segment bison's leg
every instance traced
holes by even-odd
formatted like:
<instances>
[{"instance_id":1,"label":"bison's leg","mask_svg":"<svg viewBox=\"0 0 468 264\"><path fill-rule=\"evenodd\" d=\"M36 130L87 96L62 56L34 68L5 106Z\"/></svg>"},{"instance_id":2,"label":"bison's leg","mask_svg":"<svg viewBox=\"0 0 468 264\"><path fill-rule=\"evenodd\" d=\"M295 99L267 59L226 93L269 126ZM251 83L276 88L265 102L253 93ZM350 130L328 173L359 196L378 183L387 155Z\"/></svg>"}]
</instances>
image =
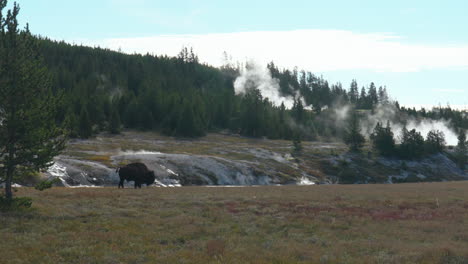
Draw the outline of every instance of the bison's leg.
<instances>
[{"instance_id":1,"label":"bison's leg","mask_svg":"<svg viewBox=\"0 0 468 264\"><path fill-rule=\"evenodd\" d=\"M124 188L124 179L120 179L120 181L118 187L118 188L122 188L120 187Z\"/></svg>"},{"instance_id":2,"label":"bison's leg","mask_svg":"<svg viewBox=\"0 0 468 264\"><path fill-rule=\"evenodd\" d=\"M138 185L137 181L135 181L134 188L137 189Z\"/></svg>"}]
</instances>

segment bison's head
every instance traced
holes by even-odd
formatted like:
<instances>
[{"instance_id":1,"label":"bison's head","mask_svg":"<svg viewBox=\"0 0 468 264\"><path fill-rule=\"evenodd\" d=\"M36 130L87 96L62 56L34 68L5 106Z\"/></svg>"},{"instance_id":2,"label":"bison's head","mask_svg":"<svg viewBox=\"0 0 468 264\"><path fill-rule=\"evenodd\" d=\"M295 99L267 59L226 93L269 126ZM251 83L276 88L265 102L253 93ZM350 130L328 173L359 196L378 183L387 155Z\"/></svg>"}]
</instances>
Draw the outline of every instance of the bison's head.
<instances>
[{"instance_id":1,"label":"bison's head","mask_svg":"<svg viewBox=\"0 0 468 264\"><path fill-rule=\"evenodd\" d=\"M153 184L155 180L155 176L154 171L149 171L147 174L146 180L146 184L149 185Z\"/></svg>"}]
</instances>

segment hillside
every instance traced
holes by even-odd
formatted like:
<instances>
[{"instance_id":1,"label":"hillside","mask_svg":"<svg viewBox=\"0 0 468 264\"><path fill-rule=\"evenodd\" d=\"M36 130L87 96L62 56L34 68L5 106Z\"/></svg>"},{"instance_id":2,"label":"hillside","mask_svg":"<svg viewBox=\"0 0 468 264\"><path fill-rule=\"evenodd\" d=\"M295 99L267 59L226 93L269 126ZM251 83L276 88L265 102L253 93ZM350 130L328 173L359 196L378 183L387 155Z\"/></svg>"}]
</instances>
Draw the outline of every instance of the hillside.
<instances>
[{"instance_id":1,"label":"hillside","mask_svg":"<svg viewBox=\"0 0 468 264\"><path fill-rule=\"evenodd\" d=\"M47 176L59 176L65 186L115 185L117 179L116 168L131 161L143 161L156 172L159 185L245 185L355 183L372 183L461 180L466 179L466 173L456 166L452 148L445 149L444 133L450 146L457 145L457 134L464 135L468 118L465 112L454 110L449 107L417 111L398 106L398 102L391 101L385 87L377 87L373 82L359 92L357 81L353 80L348 91L339 84L330 84L322 78L306 71L280 69L272 62L265 67L249 64L217 68L199 63L195 52L184 47L177 58L149 55L130 55L103 49L78 46L43 39L31 38L31 43L38 43L44 62L50 73L53 90L59 109L51 114L50 124L66 127L59 136L66 134L71 138L64 152L55 159L55 165L48 170ZM394 141L388 156L371 147L370 139L376 126ZM357 120L354 132L366 141L360 154L350 154L342 139L349 134L351 120ZM459 168L466 162L466 152L456 156ZM4 101L15 111L15 100ZM27 178L19 184L31 184ZM264 96L266 89L271 92L269 97ZM408 142L398 142L405 137ZM385 121L388 125L382 130Z\"/></svg>"},{"instance_id":2,"label":"hillside","mask_svg":"<svg viewBox=\"0 0 468 264\"><path fill-rule=\"evenodd\" d=\"M383 106L387 106L384 114L378 117L380 122L391 120L400 124L414 120L418 121L433 120L443 122L448 129L468 128L468 116L465 112L448 107L418 110L399 106L398 102L391 100L391 90L373 83L363 85L352 79L350 85L329 82L321 77L302 70L281 69L272 62L266 66L249 63L227 64L220 68L199 63L196 51L185 48L175 57L135 54L131 55L104 49L72 45L62 42L55 42L45 39L39 39L39 46L44 62L51 74L55 90L64 92L64 101L57 122L67 122L72 137L86 138L103 131L118 131L121 127L146 131L157 131L170 136L196 137L225 129L246 136L260 137L265 136L272 139L291 139L298 136L308 140L342 138L347 112L344 107L376 111Z\"/></svg>"},{"instance_id":3,"label":"hillside","mask_svg":"<svg viewBox=\"0 0 468 264\"><path fill-rule=\"evenodd\" d=\"M65 151L55 159L56 163L46 175L50 177L60 176L65 186L117 186L118 178L115 168L136 161L144 162L149 168L155 171L157 181L156 185L164 186L193 185L266 185L350 183L388 183L429 181L468 180L468 174L459 169L445 154L436 154L420 160L408 161L380 157L367 150L360 154L348 153L347 147L343 143L325 142L303 142L301 154L292 156L293 148L292 141L249 138L236 135L215 133L199 139L179 139L149 132L126 131L119 135L100 134L94 139L70 141Z\"/></svg>"}]
</instances>

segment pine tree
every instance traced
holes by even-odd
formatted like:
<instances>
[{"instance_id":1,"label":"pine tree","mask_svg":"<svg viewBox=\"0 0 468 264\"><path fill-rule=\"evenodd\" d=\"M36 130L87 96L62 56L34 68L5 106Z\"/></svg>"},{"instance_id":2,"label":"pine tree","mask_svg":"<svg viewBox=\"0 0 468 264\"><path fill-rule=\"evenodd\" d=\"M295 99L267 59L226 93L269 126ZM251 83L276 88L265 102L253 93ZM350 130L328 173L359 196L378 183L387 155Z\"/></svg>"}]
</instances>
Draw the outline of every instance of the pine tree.
<instances>
[{"instance_id":1,"label":"pine tree","mask_svg":"<svg viewBox=\"0 0 468 264\"><path fill-rule=\"evenodd\" d=\"M387 126L385 128L378 122L375 127L370 137L371 140L373 145L373 148L378 151L381 155L386 156L390 156L394 154L395 152L395 144L394 135L392 131L391 130L390 124L391 123L387 122Z\"/></svg>"},{"instance_id":2,"label":"pine tree","mask_svg":"<svg viewBox=\"0 0 468 264\"><path fill-rule=\"evenodd\" d=\"M19 6L15 3L12 10L8 11L6 17L3 16L3 10L7 5L7 0L0 0L0 165L0 180L5 182L5 195L7 202L11 202L13 198L12 189L12 183L15 178L45 169L51 165L53 157L59 154L64 147L65 139L65 131L57 125L55 118L61 102L62 96L52 91L51 78L38 53L37 40L30 34L28 27L22 31L18 27L17 16L19 12Z\"/></svg>"},{"instance_id":3,"label":"pine tree","mask_svg":"<svg viewBox=\"0 0 468 264\"><path fill-rule=\"evenodd\" d=\"M424 154L424 139L420 132L418 132L414 129L408 131L405 125L402 131L402 138L401 143L399 147L398 152L401 158L408 159L413 159L422 157Z\"/></svg>"},{"instance_id":4,"label":"pine tree","mask_svg":"<svg viewBox=\"0 0 468 264\"><path fill-rule=\"evenodd\" d=\"M256 87L247 91L242 100L241 117L240 123L241 129L241 134L248 136L259 137L264 135L263 131L264 125L264 121L263 116L264 109L263 98L260 91Z\"/></svg>"},{"instance_id":5,"label":"pine tree","mask_svg":"<svg viewBox=\"0 0 468 264\"><path fill-rule=\"evenodd\" d=\"M89 138L92 134L92 125L89 116L88 112L85 106L83 106L80 114L78 131L78 135L79 137L84 139Z\"/></svg>"},{"instance_id":6,"label":"pine tree","mask_svg":"<svg viewBox=\"0 0 468 264\"><path fill-rule=\"evenodd\" d=\"M465 169L466 165L468 161L468 142L466 136L466 132L464 129L460 129L458 137L458 142L456 150L456 156L457 162L460 168Z\"/></svg>"},{"instance_id":7,"label":"pine tree","mask_svg":"<svg viewBox=\"0 0 468 264\"><path fill-rule=\"evenodd\" d=\"M137 128L139 124L138 105L137 101L134 97L129 103L126 108L124 114L124 123L125 127L130 128Z\"/></svg>"},{"instance_id":8,"label":"pine tree","mask_svg":"<svg viewBox=\"0 0 468 264\"><path fill-rule=\"evenodd\" d=\"M113 134L119 134L121 129L121 124L120 117L118 113L117 109L113 108L111 111L111 114L109 122L109 126L108 128L110 133Z\"/></svg>"},{"instance_id":9,"label":"pine tree","mask_svg":"<svg viewBox=\"0 0 468 264\"><path fill-rule=\"evenodd\" d=\"M345 143L349 146L350 150L351 151L355 152L359 152L363 146L365 142L365 138L364 137L360 132L361 128L360 127L359 117L355 110L354 112L353 110L351 117L350 117L348 122L348 126L345 133L344 138Z\"/></svg>"},{"instance_id":10,"label":"pine tree","mask_svg":"<svg viewBox=\"0 0 468 264\"><path fill-rule=\"evenodd\" d=\"M298 124L302 124L304 122L304 118L305 112L302 102L303 101L299 98L300 99L294 100L293 108L291 109L292 113L292 116L294 119Z\"/></svg>"},{"instance_id":11,"label":"pine tree","mask_svg":"<svg viewBox=\"0 0 468 264\"><path fill-rule=\"evenodd\" d=\"M389 100L387 92L385 87L380 86L378 92L378 99L379 103L384 105L389 103Z\"/></svg>"},{"instance_id":12,"label":"pine tree","mask_svg":"<svg viewBox=\"0 0 468 264\"><path fill-rule=\"evenodd\" d=\"M184 109L180 117L176 130L176 135L184 137L199 137L205 135L202 123L199 114L196 110L194 112L194 107L191 103L187 102L184 105Z\"/></svg>"},{"instance_id":13,"label":"pine tree","mask_svg":"<svg viewBox=\"0 0 468 264\"><path fill-rule=\"evenodd\" d=\"M144 130L151 130L153 129L155 124L154 117L152 113L149 109L146 109L142 111L140 116L139 117L140 123L139 127Z\"/></svg>"},{"instance_id":14,"label":"pine tree","mask_svg":"<svg viewBox=\"0 0 468 264\"><path fill-rule=\"evenodd\" d=\"M445 140L445 136L443 132L438 130L433 130L429 131L426 137L425 144L425 148L426 148L425 152L429 154L439 153L443 151L445 147L446 142Z\"/></svg>"},{"instance_id":15,"label":"pine tree","mask_svg":"<svg viewBox=\"0 0 468 264\"><path fill-rule=\"evenodd\" d=\"M374 83L372 81L371 83L368 90L368 104L369 108L372 108L378 104L378 98L377 89Z\"/></svg>"},{"instance_id":16,"label":"pine tree","mask_svg":"<svg viewBox=\"0 0 468 264\"><path fill-rule=\"evenodd\" d=\"M68 136L74 138L78 137L78 131L79 123L75 114L72 110L69 110L66 115L63 125L68 131Z\"/></svg>"},{"instance_id":17,"label":"pine tree","mask_svg":"<svg viewBox=\"0 0 468 264\"><path fill-rule=\"evenodd\" d=\"M357 104L358 102L359 96L358 85L356 81L356 80L353 79L350 86L349 95L348 94L351 103L353 104Z\"/></svg>"},{"instance_id":18,"label":"pine tree","mask_svg":"<svg viewBox=\"0 0 468 264\"><path fill-rule=\"evenodd\" d=\"M365 89L364 86L361 89L361 91L358 102L359 102L358 104L359 108L364 109L369 109L368 104L368 97Z\"/></svg>"}]
</instances>

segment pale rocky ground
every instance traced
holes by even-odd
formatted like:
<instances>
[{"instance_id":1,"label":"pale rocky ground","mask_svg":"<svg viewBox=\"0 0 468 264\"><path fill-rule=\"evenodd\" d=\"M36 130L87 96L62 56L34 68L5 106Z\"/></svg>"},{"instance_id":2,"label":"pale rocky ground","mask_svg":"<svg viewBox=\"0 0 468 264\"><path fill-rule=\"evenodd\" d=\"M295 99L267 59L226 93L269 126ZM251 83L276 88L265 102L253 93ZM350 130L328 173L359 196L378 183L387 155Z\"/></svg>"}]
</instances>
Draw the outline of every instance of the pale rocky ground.
<instances>
[{"instance_id":1,"label":"pale rocky ground","mask_svg":"<svg viewBox=\"0 0 468 264\"><path fill-rule=\"evenodd\" d=\"M319 142L302 142L303 148L302 155L296 158L292 156L292 142L281 140L253 139L227 134L211 134L199 139L177 139L153 133L127 131L119 135L102 134L90 140L71 140L63 153L55 159L55 163L44 176L49 177L60 177L63 185L72 187L77 186L116 186L118 182L118 175L115 171L117 167L136 161L145 163L156 175L156 185L163 186L198 185L257 185L302 184L359 183L388 183L406 181L429 181L468 180L467 172L461 171L452 161L442 154L432 156L420 161L403 161L376 157L366 149L362 155L348 154L346 146L341 143Z\"/></svg>"}]
</instances>

